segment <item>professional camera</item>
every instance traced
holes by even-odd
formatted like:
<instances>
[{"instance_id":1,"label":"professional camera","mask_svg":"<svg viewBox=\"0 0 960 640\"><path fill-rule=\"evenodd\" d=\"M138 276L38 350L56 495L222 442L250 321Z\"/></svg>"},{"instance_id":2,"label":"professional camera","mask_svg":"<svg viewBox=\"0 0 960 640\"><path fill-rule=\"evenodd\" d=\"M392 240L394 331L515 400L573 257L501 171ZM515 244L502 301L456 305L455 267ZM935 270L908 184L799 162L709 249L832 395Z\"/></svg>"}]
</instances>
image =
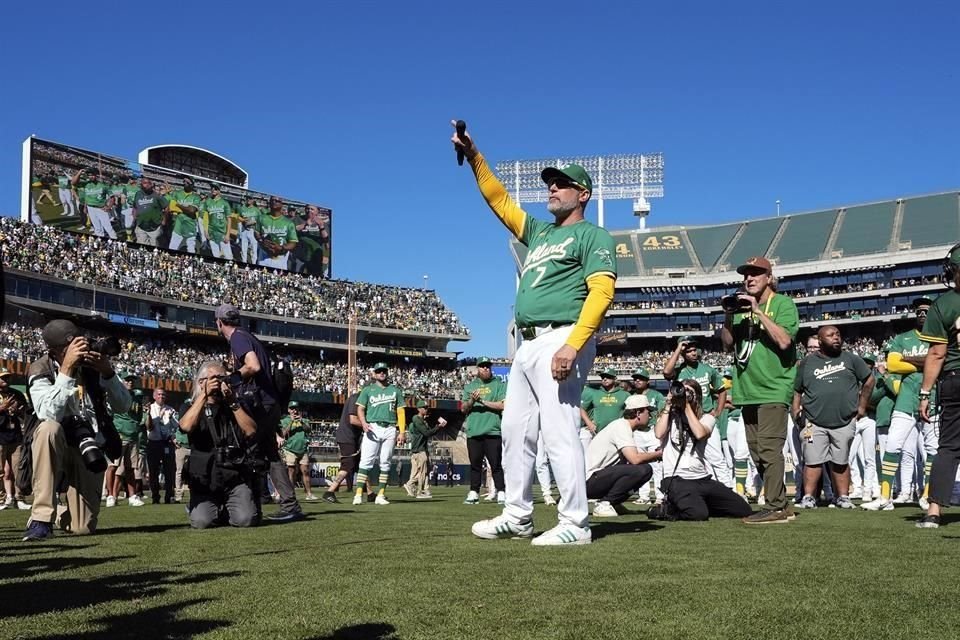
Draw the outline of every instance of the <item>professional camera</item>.
<instances>
[{"instance_id":1,"label":"professional camera","mask_svg":"<svg viewBox=\"0 0 960 640\"><path fill-rule=\"evenodd\" d=\"M239 446L221 445L215 449L215 461L217 465L224 468L233 469L246 466L246 457L244 448Z\"/></svg>"},{"instance_id":2,"label":"professional camera","mask_svg":"<svg viewBox=\"0 0 960 640\"><path fill-rule=\"evenodd\" d=\"M748 310L752 307L749 301L744 300L739 297L741 295L750 295L745 291L740 290L732 294L722 297L720 301L720 305L724 312L730 313Z\"/></svg>"},{"instance_id":3,"label":"professional camera","mask_svg":"<svg viewBox=\"0 0 960 640\"><path fill-rule=\"evenodd\" d=\"M68 444L78 449L85 465L88 470L94 473L104 472L107 467L107 460L97 441L97 434L90 423L79 416L73 415L63 418L62 427Z\"/></svg>"},{"instance_id":4,"label":"professional camera","mask_svg":"<svg viewBox=\"0 0 960 640\"><path fill-rule=\"evenodd\" d=\"M679 411L682 412L685 408L688 398L688 392L684 384L678 381L674 381L671 385L668 391L668 398L669 396L671 410Z\"/></svg>"},{"instance_id":5,"label":"professional camera","mask_svg":"<svg viewBox=\"0 0 960 640\"><path fill-rule=\"evenodd\" d=\"M121 346L119 341L116 337L110 336L100 338L96 338L87 337L90 350L97 352L103 356L112 358L120 355L121 351Z\"/></svg>"}]
</instances>

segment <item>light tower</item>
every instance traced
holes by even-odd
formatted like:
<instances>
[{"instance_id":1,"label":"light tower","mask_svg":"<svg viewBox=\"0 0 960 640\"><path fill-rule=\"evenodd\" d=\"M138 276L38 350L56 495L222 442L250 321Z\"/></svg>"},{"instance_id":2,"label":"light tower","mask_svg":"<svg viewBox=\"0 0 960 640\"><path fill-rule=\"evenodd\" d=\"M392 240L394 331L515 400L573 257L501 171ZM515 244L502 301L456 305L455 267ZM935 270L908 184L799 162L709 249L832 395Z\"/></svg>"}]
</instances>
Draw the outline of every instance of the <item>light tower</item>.
<instances>
[{"instance_id":1,"label":"light tower","mask_svg":"<svg viewBox=\"0 0 960 640\"><path fill-rule=\"evenodd\" d=\"M583 166L592 177L594 188L592 199L597 201L598 225L604 227L604 200L634 199L634 214L640 218L640 227L645 228L645 220L650 211L649 199L663 197L663 179L664 165L662 152L647 154L631 154L577 157L560 157L551 159L502 161L495 165L496 173L518 203L547 201L548 194L540 177L542 169L551 166L561 167L566 164L575 163Z\"/></svg>"}]
</instances>

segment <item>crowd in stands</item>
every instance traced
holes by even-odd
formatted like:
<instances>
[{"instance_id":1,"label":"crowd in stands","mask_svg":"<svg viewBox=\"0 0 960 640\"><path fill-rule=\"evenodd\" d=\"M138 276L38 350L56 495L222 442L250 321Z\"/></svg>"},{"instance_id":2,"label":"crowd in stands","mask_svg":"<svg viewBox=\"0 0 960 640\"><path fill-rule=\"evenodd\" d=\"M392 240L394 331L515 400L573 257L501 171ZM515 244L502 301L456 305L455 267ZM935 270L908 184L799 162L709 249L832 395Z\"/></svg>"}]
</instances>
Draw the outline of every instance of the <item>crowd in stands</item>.
<instances>
[{"instance_id":1,"label":"crowd in stands","mask_svg":"<svg viewBox=\"0 0 960 640\"><path fill-rule=\"evenodd\" d=\"M360 325L442 334L469 335L469 330L443 303L434 291L341 280L324 280L287 272L262 269L236 263L214 261L195 255L170 252L87 235L62 232L52 227L27 224L8 218L0 218L0 241L6 249L3 256L5 268L35 273L72 282L178 301L214 306L224 302L232 302L242 310L290 318L298 318L346 324L354 310Z\"/></svg>"}]
</instances>

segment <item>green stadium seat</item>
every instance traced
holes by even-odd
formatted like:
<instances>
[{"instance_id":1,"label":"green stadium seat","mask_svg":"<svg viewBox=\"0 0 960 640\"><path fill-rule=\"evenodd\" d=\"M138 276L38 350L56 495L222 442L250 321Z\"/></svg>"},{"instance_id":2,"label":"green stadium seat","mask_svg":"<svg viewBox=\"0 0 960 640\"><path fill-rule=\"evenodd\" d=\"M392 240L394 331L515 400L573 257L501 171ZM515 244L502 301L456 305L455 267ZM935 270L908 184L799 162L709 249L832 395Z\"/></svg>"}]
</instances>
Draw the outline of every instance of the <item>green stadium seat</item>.
<instances>
[{"instance_id":1,"label":"green stadium seat","mask_svg":"<svg viewBox=\"0 0 960 640\"><path fill-rule=\"evenodd\" d=\"M734 223L725 225L687 229L687 234L704 269L709 271L717 262L743 223Z\"/></svg>"},{"instance_id":2,"label":"green stadium seat","mask_svg":"<svg viewBox=\"0 0 960 640\"><path fill-rule=\"evenodd\" d=\"M746 223L746 228L725 261L732 270L751 257L764 255L768 249L782 222L783 218L771 218Z\"/></svg>"},{"instance_id":3,"label":"green stadium seat","mask_svg":"<svg viewBox=\"0 0 960 640\"><path fill-rule=\"evenodd\" d=\"M617 271L618 277L635 277L639 275L639 269L630 232L611 232L615 244Z\"/></svg>"},{"instance_id":4,"label":"green stadium seat","mask_svg":"<svg viewBox=\"0 0 960 640\"><path fill-rule=\"evenodd\" d=\"M951 245L960 240L960 212L958 212L958 194L952 193L905 199L900 238L901 243L910 242L913 249L934 246Z\"/></svg>"},{"instance_id":5,"label":"green stadium seat","mask_svg":"<svg viewBox=\"0 0 960 640\"><path fill-rule=\"evenodd\" d=\"M787 264L812 261L821 259L827 241L832 231L837 215L837 210L832 210L807 214L790 216L788 225L772 252L772 256L776 259L777 264Z\"/></svg>"},{"instance_id":6,"label":"green stadium seat","mask_svg":"<svg viewBox=\"0 0 960 640\"><path fill-rule=\"evenodd\" d=\"M889 245L896 212L896 203L891 201L882 203L851 207L846 210L841 228L834 243L832 251L842 251L843 257L886 252Z\"/></svg>"},{"instance_id":7,"label":"green stadium seat","mask_svg":"<svg viewBox=\"0 0 960 640\"><path fill-rule=\"evenodd\" d=\"M676 269L690 268L694 266L683 236L679 231L662 231L660 232L646 232L637 234L637 242L642 260L646 270L678 268Z\"/></svg>"}]
</instances>

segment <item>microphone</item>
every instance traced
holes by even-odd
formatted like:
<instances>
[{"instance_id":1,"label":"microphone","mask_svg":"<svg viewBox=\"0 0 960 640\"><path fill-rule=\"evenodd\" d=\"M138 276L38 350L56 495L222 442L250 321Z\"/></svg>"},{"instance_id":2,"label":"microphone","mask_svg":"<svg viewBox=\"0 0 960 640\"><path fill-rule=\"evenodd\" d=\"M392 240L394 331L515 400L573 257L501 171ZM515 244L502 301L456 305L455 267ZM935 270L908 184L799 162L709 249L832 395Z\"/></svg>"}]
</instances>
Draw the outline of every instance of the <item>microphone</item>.
<instances>
[{"instance_id":1,"label":"microphone","mask_svg":"<svg viewBox=\"0 0 960 640\"><path fill-rule=\"evenodd\" d=\"M464 120L457 120L456 125L456 132L458 137L463 141L465 140L466 124ZM463 166L464 154L463 147L459 146L457 148L457 159L458 165Z\"/></svg>"}]
</instances>

